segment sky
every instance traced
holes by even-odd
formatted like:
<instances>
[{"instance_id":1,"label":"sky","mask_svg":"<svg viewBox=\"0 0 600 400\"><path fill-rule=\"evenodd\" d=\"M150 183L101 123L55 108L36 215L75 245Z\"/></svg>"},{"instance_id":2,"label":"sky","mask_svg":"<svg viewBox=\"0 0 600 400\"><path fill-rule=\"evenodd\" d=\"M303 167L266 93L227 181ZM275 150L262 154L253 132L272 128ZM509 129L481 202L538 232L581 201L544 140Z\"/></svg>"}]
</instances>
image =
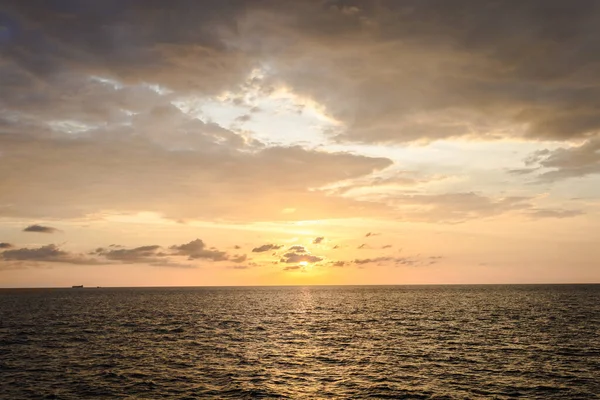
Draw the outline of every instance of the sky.
<instances>
[{"instance_id":1,"label":"sky","mask_svg":"<svg viewBox=\"0 0 600 400\"><path fill-rule=\"evenodd\" d=\"M600 1L390 0L337 1L297 0L170 0L3 0L0 11L0 287L280 285L351 284L600 283Z\"/></svg>"}]
</instances>

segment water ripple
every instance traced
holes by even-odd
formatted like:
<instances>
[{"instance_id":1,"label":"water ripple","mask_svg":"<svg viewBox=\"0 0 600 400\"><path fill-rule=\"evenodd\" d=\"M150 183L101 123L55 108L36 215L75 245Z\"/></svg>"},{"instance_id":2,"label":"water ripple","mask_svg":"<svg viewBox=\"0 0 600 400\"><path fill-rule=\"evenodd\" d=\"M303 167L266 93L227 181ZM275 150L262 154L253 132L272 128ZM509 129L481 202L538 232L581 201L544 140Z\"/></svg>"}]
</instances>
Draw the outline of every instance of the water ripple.
<instances>
[{"instance_id":1,"label":"water ripple","mask_svg":"<svg viewBox=\"0 0 600 400\"><path fill-rule=\"evenodd\" d=\"M600 390L600 285L543 285L531 286L332 287L106 289L0 290L0 399L160 398L307 399L389 398L394 399L491 399L525 398L532 399L596 399Z\"/></svg>"}]
</instances>

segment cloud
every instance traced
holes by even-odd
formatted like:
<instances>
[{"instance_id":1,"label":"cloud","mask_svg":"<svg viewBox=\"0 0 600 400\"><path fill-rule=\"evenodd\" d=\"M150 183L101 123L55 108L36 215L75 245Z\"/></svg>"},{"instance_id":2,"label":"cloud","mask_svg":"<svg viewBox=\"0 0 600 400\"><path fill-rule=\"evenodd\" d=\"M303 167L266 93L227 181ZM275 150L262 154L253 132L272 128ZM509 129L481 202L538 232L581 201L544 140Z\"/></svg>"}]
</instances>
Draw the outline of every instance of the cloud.
<instances>
[{"instance_id":1,"label":"cloud","mask_svg":"<svg viewBox=\"0 0 600 400\"><path fill-rule=\"evenodd\" d=\"M530 1L517 7L503 2L468 0L450 5L440 1L424 2L362 1L353 14L335 2L326 7L316 2L287 1L273 2L204 2L169 7L156 3L126 2L79 8L49 3L33 5L15 1L5 7L6 26L11 27L11 39L6 41L6 74L14 77L8 89L28 93L39 87L40 77L51 86L62 84L59 73L64 70L109 77L126 83L149 82L178 91L214 95L242 84L249 72L267 60L271 66L263 79L255 79L264 91L273 90L273 86L285 86L320 103L345 127L340 137L363 141L402 141L474 134L492 136L486 129L493 123L529 126L521 135L548 138L586 137L598 129L598 120L590 105L597 99L596 38L600 30L598 6L593 0L568 4L555 0ZM26 103L28 97L10 93L9 101Z\"/></svg>"},{"instance_id":2,"label":"cloud","mask_svg":"<svg viewBox=\"0 0 600 400\"><path fill-rule=\"evenodd\" d=\"M553 150L546 149L537 151L528 156L525 161L525 165L534 165L535 167L526 169L531 173L542 170L536 177L538 182L550 182L565 179L583 177L600 173L600 139L594 139L588 140L578 146L564 147Z\"/></svg>"},{"instance_id":3,"label":"cloud","mask_svg":"<svg viewBox=\"0 0 600 400\"><path fill-rule=\"evenodd\" d=\"M164 250L160 245L149 245L132 248L126 248L123 246L114 244L106 248L98 248L91 252L90 254L113 263L136 264L146 264L153 267L180 268L196 268L197 265L190 263L182 263L176 257L183 254L175 251ZM193 259L191 256L187 259Z\"/></svg>"},{"instance_id":4,"label":"cloud","mask_svg":"<svg viewBox=\"0 0 600 400\"><path fill-rule=\"evenodd\" d=\"M159 262L165 262L164 258L167 254L159 251L162 247L158 245L149 245L145 246L142 246L130 249L123 248L115 249L109 249L99 248L92 252L92 254L106 258L107 260L118 261L124 263L142 263L153 264Z\"/></svg>"},{"instance_id":5,"label":"cloud","mask_svg":"<svg viewBox=\"0 0 600 400\"><path fill-rule=\"evenodd\" d=\"M317 238L313 239L313 242L311 243L315 244L319 244L326 238L324 237L316 237Z\"/></svg>"},{"instance_id":6,"label":"cloud","mask_svg":"<svg viewBox=\"0 0 600 400\"><path fill-rule=\"evenodd\" d=\"M61 99L58 88L69 85L62 72L102 76L125 83L150 82L177 92L215 95L242 85L249 72L264 63L270 66L256 82L265 93L283 86L323 105L327 112L342 124L336 133L344 140L378 142L426 140L467 135L492 138L501 135L563 140L597 135L600 119L595 111L599 92L597 62L600 6L594 1L534 0L515 5L510 2L466 0L455 3L440 1L363 1L350 6L341 2L303 2L284 0L275 2L209 1L168 5L159 2L113 1L79 7L70 2L44 2L32 4L15 0L4 3L3 18L7 33L2 36L5 58L2 72L7 83L2 96L11 109L39 107L40 103ZM98 120L107 108L83 103L78 108L91 108Z\"/></svg>"},{"instance_id":7,"label":"cloud","mask_svg":"<svg viewBox=\"0 0 600 400\"><path fill-rule=\"evenodd\" d=\"M112 264L145 264L155 267L188 268L194 268L198 266L192 263L181 263L177 257L185 256L189 260L205 259L212 261L231 261L235 263L241 263L247 260L247 255L238 255L230 256L223 252L213 249L207 249L205 245L199 238L188 243L177 246L172 246L167 250L158 245L150 245L128 248L120 245L112 244L106 248L102 247L94 249L86 255L77 254L66 251L53 244L48 245L37 248L28 248L12 249L8 243L2 243L1 249L7 249L0 253L0 261L15 263L37 263L52 262L85 265Z\"/></svg>"},{"instance_id":8,"label":"cloud","mask_svg":"<svg viewBox=\"0 0 600 400\"><path fill-rule=\"evenodd\" d=\"M328 195L322 191L308 190L351 176L358 176L390 166L391 160L304 149L300 147L261 147L224 128L189 117L176 108L159 106L92 128L79 135L49 132L45 120L30 128L22 119L12 123L10 131L0 135L3 161L0 167L0 185L7 189L0 192L1 215L14 217L61 218L95 214L107 209L136 213L141 210L156 212L172 219L221 219L237 221L290 219L292 215L276 211L294 206L293 219L332 218L354 215L358 213L377 215L385 212L386 208L375 203ZM204 202L182 201L190 198L204 198ZM35 200L42 197L46 200L42 204ZM23 152L29 154L26 161L22 156Z\"/></svg>"},{"instance_id":9,"label":"cloud","mask_svg":"<svg viewBox=\"0 0 600 400\"><path fill-rule=\"evenodd\" d=\"M59 263L83 265L92 265L101 264L101 262L96 259L83 256L83 255L72 253L62 250L57 246L53 244L46 245L36 248L23 248L6 250L0 253L0 260L8 262L22 262L27 264L41 262Z\"/></svg>"},{"instance_id":10,"label":"cloud","mask_svg":"<svg viewBox=\"0 0 600 400\"><path fill-rule=\"evenodd\" d=\"M508 170L509 173L515 175L525 175L530 174L540 169L537 167L535 168L524 168L512 169Z\"/></svg>"},{"instance_id":11,"label":"cloud","mask_svg":"<svg viewBox=\"0 0 600 400\"><path fill-rule=\"evenodd\" d=\"M327 264L334 267L343 267L347 265L348 263L347 261L343 261L339 260L340 261L332 261Z\"/></svg>"},{"instance_id":12,"label":"cloud","mask_svg":"<svg viewBox=\"0 0 600 400\"><path fill-rule=\"evenodd\" d=\"M236 263L240 263L244 262L248 259L247 255L243 254L244 255L235 255L231 257L230 258L231 261Z\"/></svg>"},{"instance_id":13,"label":"cloud","mask_svg":"<svg viewBox=\"0 0 600 400\"><path fill-rule=\"evenodd\" d=\"M0 249L8 249L13 247L13 245L9 243L4 242L0 242Z\"/></svg>"},{"instance_id":14,"label":"cloud","mask_svg":"<svg viewBox=\"0 0 600 400\"><path fill-rule=\"evenodd\" d=\"M302 262L311 263L315 263L323 260L323 258L321 257L309 254L301 254L290 252L285 254L281 257L280 262L288 264L293 263L298 263Z\"/></svg>"},{"instance_id":15,"label":"cloud","mask_svg":"<svg viewBox=\"0 0 600 400\"><path fill-rule=\"evenodd\" d=\"M218 2L169 8L167 19L161 17L164 7L159 4L143 4L134 2L81 8L46 4L32 7L13 2L5 8L6 26L15 26L12 38L5 46L7 57L0 74L13 84L3 88L0 118L0 146L3 150L3 162L0 168L0 185L9 189L0 193L0 204L11 205L0 211L8 216L51 217L80 216L108 209L124 212L156 211L176 220L199 218L207 219L250 220L290 219L274 210L289 209L296 203L302 205L292 217L299 219L334 217L354 214L358 210L380 212L375 204L330 196L310 189L344 179L364 175L391 165L389 159L305 149L298 146L267 146L248 133L227 129L190 110L190 103L213 101L225 91L240 88L259 64L259 55L247 53L237 43L237 17L247 15L248 6L237 2L224 6ZM204 202L178 201L182 198L204 198ZM43 195L44 205L34 201ZM28 160L23 160L22 153L28 153ZM91 28L82 30L89 20ZM257 200L248 204L247 197ZM56 25L57 18L66 20Z\"/></svg>"},{"instance_id":16,"label":"cloud","mask_svg":"<svg viewBox=\"0 0 600 400\"><path fill-rule=\"evenodd\" d=\"M304 262L305 263L311 263L311 264L323 261L323 257L312 255L304 246L298 245L294 245L289 248L287 252L282 255L279 262L288 264Z\"/></svg>"},{"instance_id":17,"label":"cloud","mask_svg":"<svg viewBox=\"0 0 600 400\"><path fill-rule=\"evenodd\" d=\"M292 246L287 250L298 253L303 253L307 252L306 248L304 246L298 245L293 245L295 246Z\"/></svg>"},{"instance_id":18,"label":"cloud","mask_svg":"<svg viewBox=\"0 0 600 400\"><path fill-rule=\"evenodd\" d=\"M238 122L242 123L251 120L251 115L247 114L245 114L240 116L239 116L235 118L235 121Z\"/></svg>"},{"instance_id":19,"label":"cloud","mask_svg":"<svg viewBox=\"0 0 600 400\"><path fill-rule=\"evenodd\" d=\"M570 217L582 214L582 210L573 210L549 209L536 206L534 198L524 196L490 197L472 192L461 192L457 193L427 194L398 194L385 199L391 204L395 204L401 220L412 221L420 221L432 223L460 223L479 218L490 218L509 213L535 218L547 217L559 213L564 217Z\"/></svg>"},{"instance_id":20,"label":"cloud","mask_svg":"<svg viewBox=\"0 0 600 400\"><path fill-rule=\"evenodd\" d=\"M167 249L163 250L161 246L157 245L148 245L129 249L125 248L100 248L95 250L91 254L104 257L109 260L130 263L143 263L155 266L188 267L192 267L192 264L183 264L177 261L177 257L183 256L190 260L207 260L216 262L223 261L231 261L236 263L240 263L247 260L247 255L237 255L231 256L224 251L220 251L214 248L207 248L206 244L200 239L196 239L184 244L171 246Z\"/></svg>"},{"instance_id":21,"label":"cloud","mask_svg":"<svg viewBox=\"0 0 600 400\"><path fill-rule=\"evenodd\" d=\"M27 226L27 227L23 229L24 232L28 232L47 233L53 233L58 232L58 229L51 227L34 224L34 225Z\"/></svg>"},{"instance_id":22,"label":"cloud","mask_svg":"<svg viewBox=\"0 0 600 400\"><path fill-rule=\"evenodd\" d=\"M239 270L245 270L250 268L249 266L245 265L233 265L226 268L232 269Z\"/></svg>"},{"instance_id":23,"label":"cloud","mask_svg":"<svg viewBox=\"0 0 600 400\"><path fill-rule=\"evenodd\" d=\"M385 191L388 186L414 188L428 179L403 170L390 178L372 175L393 165L391 159L336 152L322 148L278 145L257 139L262 132L247 132L213 123L207 103L233 104L245 120L255 108L256 98L285 92L330 122L323 133L336 143L412 143L459 137L490 140L506 137L530 140L587 141L581 145L537 153L526 168L511 170L512 175L531 175L544 182L596 174L600 171L597 154L600 125L599 103L600 5L593 1L532 0L521 4L483 0L423 1L300 2L291 0L251 2L214 0L167 5L154 1L107 1L83 6L70 2L29 2L10 0L3 2L0 24L5 28L0 38L3 54L0 78L5 83L0 101L0 188L0 217L65 218L92 215L108 210L127 213L150 210L175 220L203 219L239 222L294 219L303 220L362 216L451 223L514 212L547 217L529 198L484 196L462 188L460 193L406 193L366 201L343 195L372 186ZM317 189L342 181L363 183L331 192ZM270 110L264 108L244 125L251 125Z\"/></svg>"},{"instance_id":24,"label":"cloud","mask_svg":"<svg viewBox=\"0 0 600 400\"><path fill-rule=\"evenodd\" d=\"M581 210L575 210L553 209L535 209L530 212L529 216L533 218L569 218L578 216L586 214Z\"/></svg>"},{"instance_id":25,"label":"cloud","mask_svg":"<svg viewBox=\"0 0 600 400\"><path fill-rule=\"evenodd\" d=\"M566 4L558 0L535 0L516 5L509 2L466 0L450 4L443 1L363 1L351 6L337 2L301 2L291 0L274 2L209 1L166 6L157 2L111 2L79 8L49 1L35 6L14 0L5 9L11 25L33 27L27 30L15 28L6 42L11 88L27 93L37 87L35 77L56 86L60 70L70 70L110 77L128 83L139 81L150 82L178 91L213 95L240 85L250 70L269 62L263 78L254 78L265 93L282 86L322 104L328 113L342 124L337 132L342 139L370 142L426 140L466 135L493 138L499 135L565 139L595 135L599 122L593 106L598 97L597 72L599 5L592 0ZM10 101L17 102L20 97L12 93ZM30 96L24 95L20 102L26 103Z\"/></svg>"},{"instance_id":26,"label":"cloud","mask_svg":"<svg viewBox=\"0 0 600 400\"><path fill-rule=\"evenodd\" d=\"M225 252L214 249L207 249L205 243L200 239L196 239L186 244L171 246L170 249L174 251L174 254L179 255L184 255L189 257L189 259L206 259L214 261L224 261L229 259L229 255ZM245 260L245 258L240 261L234 261L237 262L241 262Z\"/></svg>"},{"instance_id":27,"label":"cloud","mask_svg":"<svg viewBox=\"0 0 600 400\"><path fill-rule=\"evenodd\" d=\"M432 256L427 258L423 258L418 256L410 257L401 257L382 256L373 258L356 259L352 262L357 265L374 264L383 265L388 264L392 264L396 266L420 266L431 265L436 263L442 258L439 256Z\"/></svg>"},{"instance_id":28,"label":"cloud","mask_svg":"<svg viewBox=\"0 0 600 400\"><path fill-rule=\"evenodd\" d=\"M7 58L20 71L49 81L59 70L68 69L134 82L138 80L157 83L180 90L193 89L215 94L240 80L251 65L252 59L227 50L224 39L217 32L230 34L235 27L233 20L245 9L239 1L225 3L210 0L201 4L165 8L160 2L126 2L107 1L101 5L88 4L84 7L71 3L22 4L17 1L9 1L3 4L3 16L11 32L10 39L5 42ZM15 83L28 88L26 77L18 76L22 79ZM214 68L214 62L219 64L220 68ZM196 74L198 79L188 80Z\"/></svg>"},{"instance_id":29,"label":"cloud","mask_svg":"<svg viewBox=\"0 0 600 400\"><path fill-rule=\"evenodd\" d=\"M291 271L300 270L303 268L300 266L294 265L296 266L287 266L282 269L285 271Z\"/></svg>"},{"instance_id":30,"label":"cloud","mask_svg":"<svg viewBox=\"0 0 600 400\"><path fill-rule=\"evenodd\" d=\"M517 196L509 197L503 197L495 199L471 192L465 193L424 194L406 195L397 195L391 201L395 202L399 210L403 215L402 219L420 221L448 223L457 223L476 218L491 217L510 212L527 210L533 207L530 198Z\"/></svg>"},{"instance_id":31,"label":"cloud","mask_svg":"<svg viewBox=\"0 0 600 400\"><path fill-rule=\"evenodd\" d=\"M356 264L362 264L377 263L391 261L392 261L396 260L392 257L377 257L375 258L355 259L353 262Z\"/></svg>"},{"instance_id":32,"label":"cloud","mask_svg":"<svg viewBox=\"0 0 600 400\"><path fill-rule=\"evenodd\" d=\"M447 175L435 174L421 176L422 174L412 171L399 170L393 166L384 170L379 173L385 176L370 175L346 180L334 183L326 188L329 193L336 195L342 195L352 197L371 195L378 193L385 193L394 190L405 190L409 187L413 187L447 179Z\"/></svg>"},{"instance_id":33,"label":"cloud","mask_svg":"<svg viewBox=\"0 0 600 400\"><path fill-rule=\"evenodd\" d=\"M272 250L277 250L284 246L281 245L271 244L266 244L252 249L252 252L258 252L256 253L264 252Z\"/></svg>"}]
</instances>

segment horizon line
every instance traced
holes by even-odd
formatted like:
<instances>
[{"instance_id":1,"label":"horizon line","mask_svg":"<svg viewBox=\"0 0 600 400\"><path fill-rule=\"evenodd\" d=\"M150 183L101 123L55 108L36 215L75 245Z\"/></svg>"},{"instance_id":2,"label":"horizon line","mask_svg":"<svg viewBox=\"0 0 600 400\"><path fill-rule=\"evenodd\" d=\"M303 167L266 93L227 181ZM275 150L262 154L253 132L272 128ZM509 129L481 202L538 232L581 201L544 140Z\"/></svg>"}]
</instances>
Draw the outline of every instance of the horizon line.
<instances>
[{"instance_id":1,"label":"horizon line","mask_svg":"<svg viewBox=\"0 0 600 400\"><path fill-rule=\"evenodd\" d=\"M271 285L188 285L180 286L176 285L164 286L84 286L80 287L66 286L30 286L0 287L0 290L31 289L134 289L187 288L263 288L292 287L388 287L411 286L539 286L543 285L546 286L553 285L557 286L562 285L600 285L600 282L562 282L544 283L539 283L425 283L413 284L409 283L403 284L311 284L307 285L295 284Z\"/></svg>"}]
</instances>

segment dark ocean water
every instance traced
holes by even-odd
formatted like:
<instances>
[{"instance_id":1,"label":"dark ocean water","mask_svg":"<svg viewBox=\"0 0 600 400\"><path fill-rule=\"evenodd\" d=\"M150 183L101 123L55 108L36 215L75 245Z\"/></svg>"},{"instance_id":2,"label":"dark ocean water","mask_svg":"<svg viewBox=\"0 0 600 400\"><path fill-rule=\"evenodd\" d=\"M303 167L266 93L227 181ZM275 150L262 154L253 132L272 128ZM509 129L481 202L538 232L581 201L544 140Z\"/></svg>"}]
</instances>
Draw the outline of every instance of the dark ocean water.
<instances>
[{"instance_id":1,"label":"dark ocean water","mask_svg":"<svg viewBox=\"0 0 600 400\"><path fill-rule=\"evenodd\" d=\"M379 398L404 399L502 399L506 398L549 399L600 399L600 285L559 285L509 286L292 287L229 288L50 289L0 290L0 399L140 399L265 398L322 399Z\"/></svg>"}]
</instances>

